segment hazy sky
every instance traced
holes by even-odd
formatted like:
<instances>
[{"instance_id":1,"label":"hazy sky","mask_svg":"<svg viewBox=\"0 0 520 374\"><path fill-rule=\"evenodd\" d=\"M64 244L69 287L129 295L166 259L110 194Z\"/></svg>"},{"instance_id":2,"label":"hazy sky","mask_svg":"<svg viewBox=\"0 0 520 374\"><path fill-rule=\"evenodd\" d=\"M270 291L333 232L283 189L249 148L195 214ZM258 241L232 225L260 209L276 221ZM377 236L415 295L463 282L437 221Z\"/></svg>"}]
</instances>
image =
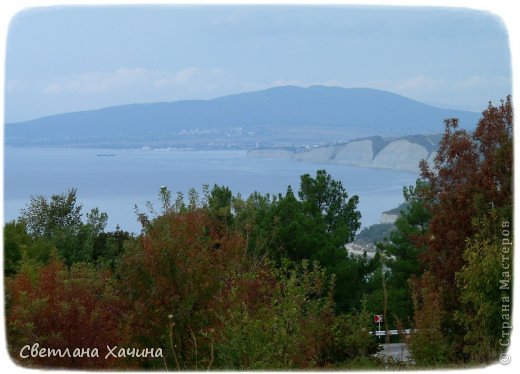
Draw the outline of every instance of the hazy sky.
<instances>
[{"instance_id":1,"label":"hazy sky","mask_svg":"<svg viewBox=\"0 0 520 374\"><path fill-rule=\"evenodd\" d=\"M288 84L303 86L318 84L348 87L366 87L383 89L438 106L482 111L490 100L497 101L511 92L511 71L507 32L499 18L487 13L461 9L435 8L335 7L223 6L99 7L58 7L22 11L12 20L7 45L6 76L6 122L30 119L51 114L131 103L213 98L222 95Z\"/></svg>"}]
</instances>

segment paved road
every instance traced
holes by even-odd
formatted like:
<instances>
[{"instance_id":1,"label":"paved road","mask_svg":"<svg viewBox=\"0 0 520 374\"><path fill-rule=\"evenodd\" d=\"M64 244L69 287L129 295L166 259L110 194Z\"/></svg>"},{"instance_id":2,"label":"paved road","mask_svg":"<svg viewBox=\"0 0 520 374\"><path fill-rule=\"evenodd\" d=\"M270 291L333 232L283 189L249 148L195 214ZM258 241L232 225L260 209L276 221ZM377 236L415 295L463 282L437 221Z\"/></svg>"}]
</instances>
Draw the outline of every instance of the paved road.
<instances>
[{"instance_id":1,"label":"paved road","mask_svg":"<svg viewBox=\"0 0 520 374\"><path fill-rule=\"evenodd\" d=\"M391 343L389 344L380 344L383 348L383 350L379 352L379 355L382 355L391 357L397 360L404 361L406 361L410 359L410 355L405 344L403 343Z\"/></svg>"}]
</instances>

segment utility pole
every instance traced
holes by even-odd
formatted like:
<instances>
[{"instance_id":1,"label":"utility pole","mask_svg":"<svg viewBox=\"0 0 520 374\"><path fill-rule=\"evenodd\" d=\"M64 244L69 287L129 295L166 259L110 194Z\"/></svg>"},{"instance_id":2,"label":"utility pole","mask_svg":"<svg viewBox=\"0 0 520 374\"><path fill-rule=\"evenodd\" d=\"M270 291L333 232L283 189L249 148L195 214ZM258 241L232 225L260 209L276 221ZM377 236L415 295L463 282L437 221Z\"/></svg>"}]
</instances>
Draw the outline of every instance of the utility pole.
<instances>
[{"instance_id":1,"label":"utility pole","mask_svg":"<svg viewBox=\"0 0 520 374\"><path fill-rule=\"evenodd\" d=\"M390 337L390 333L388 328L387 317L387 298L388 298L386 286L384 267L384 253L380 248L379 252L380 256L381 268L381 275L383 291L384 302L383 315L383 320L385 327L385 344L389 344Z\"/></svg>"}]
</instances>

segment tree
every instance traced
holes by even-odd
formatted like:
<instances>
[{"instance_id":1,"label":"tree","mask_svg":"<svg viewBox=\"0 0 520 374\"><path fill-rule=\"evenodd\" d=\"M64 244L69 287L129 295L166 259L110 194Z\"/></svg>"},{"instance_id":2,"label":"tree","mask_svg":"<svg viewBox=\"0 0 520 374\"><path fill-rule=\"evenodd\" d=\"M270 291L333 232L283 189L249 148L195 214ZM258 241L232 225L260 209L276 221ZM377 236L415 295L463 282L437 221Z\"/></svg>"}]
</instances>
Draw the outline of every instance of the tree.
<instances>
[{"instance_id":1,"label":"tree","mask_svg":"<svg viewBox=\"0 0 520 374\"><path fill-rule=\"evenodd\" d=\"M273 203L271 195L263 195L255 191L245 200L240 196L233 197L232 203L235 216L234 220L237 230L241 231L247 242L248 248L248 253L254 258L262 259L268 256L273 236L268 234L271 232L272 214L272 205Z\"/></svg>"},{"instance_id":2,"label":"tree","mask_svg":"<svg viewBox=\"0 0 520 374\"><path fill-rule=\"evenodd\" d=\"M443 324L445 316L445 308L443 304L442 289L438 289L436 285L436 281L433 274L429 272L425 272L420 278L413 279L412 286L412 297L415 311L414 318L414 326L416 330L412 335L409 345L409 349L416 364L420 366L435 367L444 365L449 362L450 357L449 352L450 346L449 339L443 331Z\"/></svg>"},{"instance_id":3,"label":"tree","mask_svg":"<svg viewBox=\"0 0 520 374\"><path fill-rule=\"evenodd\" d=\"M360 227L360 213L356 210L359 199L356 195L350 198L340 182L335 180L324 170L317 170L316 178L312 178L308 173L301 177L299 196L303 204L303 210L315 218L318 224L324 225L325 232L330 235L334 245L341 247L353 240L356 232Z\"/></svg>"},{"instance_id":4,"label":"tree","mask_svg":"<svg viewBox=\"0 0 520 374\"><path fill-rule=\"evenodd\" d=\"M332 339L332 332L340 339L345 337L345 330L336 331L332 290L335 283L317 263L311 264L305 260L295 265L285 260L281 267L263 264L257 271L243 272L233 279L235 286L224 294L223 304L227 306L221 318L220 338L216 349L218 366L230 370L238 370L304 368L322 367L334 360L347 360L346 352L342 352L335 356L344 346ZM353 357L359 353L356 349L368 348L371 343L359 342L360 347L350 347ZM365 330L366 340L370 339Z\"/></svg>"},{"instance_id":5,"label":"tree","mask_svg":"<svg viewBox=\"0 0 520 374\"><path fill-rule=\"evenodd\" d=\"M50 239L55 235L57 230L68 229L76 230L82 224L81 217L81 213L82 205L77 203L76 189L72 188L65 193L52 195L48 201L44 195L31 196L30 202L25 209L22 209L19 220L24 223L29 234L33 237L43 237Z\"/></svg>"},{"instance_id":6,"label":"tree","mask_svg":"<svg viewBox=\"0 0 520 374\"><path fill-rule=\"evenodd\" d=\"M229 226L233 223L232 206L233 194L229 188L225 186L219 186L215 184L209 196L208 202L208 206L211 212L220 220L225 224Z\"/></svg>"},{"instance_id":7,"label":"tree","mask_svg":"<svg viewBox=\"0 0 520 374\"><path fill-rule=\"evenodd\" d=\"M504 326L511 326L510 306L512 298L511 288L508 282L512 277L512 241L508 221L497 221L498 215L496 210L485 220L477 223L478 231L473 237L467 239L467 244L463 256L466 265L456 274L457 286L461 295L461 308L455 312L455 319L465 328L463 352L474 362L482 364L498 361L499 357L507 348L499 343L507 340L507 336L503 336Z\"/></svg>"},{"instance_id":8,"label":"tree","mask_svg":"<svg viewBox=\"0 0 520 374\"><path fill-rule=\"evenodd\" d=\"M377 243L379 252L375 257L384 256L387 270L383 274L388 293L388 318L391 325L395 327L399 321L411 323L413 319L413 304L409 284L410 277L420 275L421 269L418 256L426 250L428 241L428 229L431 216L421 196L429 186L423 181L417 180L416 185L402 188L405 201L402 207L400 214L395 223L395 228L390 234L389 240ZM374 274L374 279L369 283L372 291L369 297L369 306L375 311L380 310L383 303L381 292L377 292L382 281L380 274ZM377 262L378 258L373 259Z\"/></svg>"},{"instance_id":9,"label":"tree","mask_svg":"<svg viewBox=\"0 0 520 374\"><path fill-rule=\"evenodd\" d=\"M306 259L319 262L326 270L329 275L336 274L337 287L334 295L337 307L344 311L353 309L359 306L364 289L367 270L367 258L350 258L344 246L354 238L355 233L359 228L360 213L356 210L358 199L356 195L350 198L340 182L335 180L324 170L318 170L315 179L307 174L302 176L297 200L290 185L285 195L279 194L277 198L272 201L269 218L265 223L269 229L263 231L271 238L270 245L270 254L276 261L281 262L284 257L296 262Z\"/></svg>"},{"instance_id":10,"label":"tree","mask_svg":"<svg viewBox=\"0 0 520 374\"><path fill-rule=\"evenodd\" d=\"M353 240L355 233L360 227L360 214L357 210L358 196L349 197L341 182L335 180L324 170L318 170L315 179L308 174L302 176L297 200L290 185L284 195L280 195L273 201L271 209L272 235L276 238L273 244L275 248L282 251L278 256L287 257L296 261L303 259L319 260L326 267L325 263L332 264L338 257L343 258L347 255L343 245Z\"/></svg>"},{"instance_id":11,"label":"tree","mask_svg":"<svg viewBox=\"0 0 520 374\"><path fill-rule=\"evenodd\" d=\"M92 261L97 264L109 267L113 272L116 268L116 266L124 252L125 248L125 243L131 244L134 238L129 232L121 230L119 226L116 226L116 230L111 232L102 232L97 235L94 240L92 252Z\"/></svg>"},{"instance_id":12,"label":"tree","mask_svg":"<svg viewBox=\"0 0 520 374\"><path fill-rule=\"evenodd\" d=\"M131 311L129 325L133 333L133 343L140 347L162 347L165 353L165 362L170 368L195 369L198 365L206 367L210 365L214 344L214 331L218 326L217 310L216 302L232 273L244 271L247 267L246 244L239 233L223 227L218 218L213 216L208 209L202 209L174 211L155 218L148 226L145 233L125 251L120 264L117 268L117 274L121 282L119 286L126 301L126 308ZM154 367L164 367L164 362L156 362Z\"/></svg>"},{"instance_id":13,"label":"tree","mask_svg":"<svg viewBox=\"0 0 520 374\"><path fill-rule=\"evenodd\" d=\"M91 264L75 264L68 270L54 254L47 265L31 266L31 270L22 264L22 270L6 283L6 298L9 302L6 311L6 323L9 352L14 360L25 366L52 368L82 368L123 367L127 365L125 361L112 358L105 359L106 346L127 345L126 329L121 326L123 319L123 311L120 297L115 293L114 280L109 272L98 270ZM36 342L42 348L59 349L63 351L68 348L71 356L75 348L92 350L96 347L100 357L81 358L66 356L29 357L20 360L20 350L27 345L32 347Z\"/></svg>"},{"instance_id":14,"label":"tree","mask_svg":"<svg viewBox=\"0 0 520 374\"><path fill-rule=\"evenodd\" d=\"M102 233L103 233L106 226L108 220L108 216L106 212L102 212L97 208L93 208L90 212L86 214L87 218L87 225L91 228L93 236L97 236Z\"/></svg>"},{"instance_id":15,"label":"tree","mask_svg":"<svg viewBox=\"0 0 520 374\"><path fill-rule=\"evenodd\" d=\"M429 224L427 249L421 254L421 263L431 276L433 291L440 295L442 310L437 311L442 314L441 331L450 341L451 345L450 349L451 359L455 361L469 360L469 356L464 350L466 329L456 318L457 314L464 309L464 289L455 286L457 279L457 274L464 269L470 256L465 254L469 239L475 236L481 228L480 222L511 222L512 210L512 112L511 97L509 96L496 107L490 103L472 134L458 128L457 119L445 120L445 132L440 144L433 168L429 167L424 160L421 164L421 175L429 186L423 195L426 205L432 216ZM492 237L482 238L477 239L484 248L493 248L486 244L486 240L498 240ZM465 284L470 284L469 273L480 273L475 268L473 272L464 272ZM475 251L478 246L469 246ZM490 218L493 213L497 218Z\"/></svg>"},{"instance_id":16,"label":"tree","mask_svg":"<svg viewBox=\"0 0 520 374\"><path fill-rule=\"evenodd\" d=\"M19 263L22 258L22 253L31 243L31 239L27 232L23 223L13 221L5 224L4 229L4 276L11 276L18 273Z\"/></svg>"},{"instance_id":17,"label":"tree","mask_svg":"<svg viewBox=\"0 0 520 374\"><path fill-rule=\"evenodd\" d=\"M273 203L271 207L269 226L271 231L267 234L273 238L271 245L271 257L279 263L285 258L298 262L304 259L310 259L315 260L318 252L323 251L330 245L323 225L313 216L306 214L303 208L303 203L296 198L290 186L289 186L285 195L279 194L277 199Z\"/></svg>"},{"instance_id":18,"label":"tree","mask_svg":"<svg viewBox=\"0 0 520 374\"><path fill-rule=\"evenodd\" d=\"M68 267L77 262L90 262L94 260L94 248L97 238L104 233L108 218L107 214L95 208L86 214L86 224L82 220L82 204L77 203L76 189L72 188L65 193L51 195L50 200L41 195L32 196L26 208L21 211L19 221L27 230L34 244L28 248L28 255L35 252L39 260L46 262L50 253L49 249L55 246L60 257ZM99 245L95 250L100 250Z\"/></svg>"}]
</instances>

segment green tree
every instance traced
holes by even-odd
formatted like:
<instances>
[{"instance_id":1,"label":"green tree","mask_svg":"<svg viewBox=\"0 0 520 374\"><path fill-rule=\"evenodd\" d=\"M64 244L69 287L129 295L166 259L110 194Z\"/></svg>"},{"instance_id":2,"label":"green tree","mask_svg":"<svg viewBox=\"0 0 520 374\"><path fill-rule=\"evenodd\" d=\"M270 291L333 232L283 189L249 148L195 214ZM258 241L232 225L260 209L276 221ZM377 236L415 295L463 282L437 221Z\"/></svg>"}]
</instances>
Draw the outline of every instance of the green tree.
<instances>
[{"instance_id":1,"label":"green tree","mask_svg":"<svg viewBox=\"0 0 520 374\"><path fill-rule=\"evenodd\" d=\"M416 364L421 367L436 367L446 365L449 361L449 354L450 346L448 338L444 335L442 326L445 315L445 308L443 304L442 290L436 289L434 275L429 272L425 272L421 277L415 280L412 284L412 297L415 311L414 318L414 326L416 330L412 335L409 345L409 349Z\"/></svg>"},{"instance_id":2,"label":"green tree","mask_svg":"<svg viewBox=\"0 0 520 374\"><path fill-rule=\"evenodd\" d=\"M278 195L271 208L271 220L269 224L271 227L271 233L273 240L271 244L272 249L271 252L272 256L276 261L280 262L285 258L298 262L304 259L315 259L317 253L322 248L330 245L325 233L323 225L316 221L315 217L305 214L302 202L297 199L289 186L285 195Z\"/></svg>"},{"instance_id":3,"label":"green tree","mask_svg":"<svg viewBox=\"0 0 520 374\"><path fill-rule=\"evenodd\" d=\"M77 203L76 189L69 189L66 193L54 194L48 199L43 195L32 196L26 208L21 210L19 221L26 229L33 242L27 249L27 255L44 263L48 261L51 247L55 247L60 257L68 267L77 262L90 262L94 260L94 245L98 237L103 234L108 218L107 214L95 208L86 214L86 224L82 220L82 204Z\"/></svg>"},{"instance_id":4,"label":"green tree","mask_svg":"<svg viewBox=\"0 0 520 374\"><path fill-rule=\"evenodd\" d=\"M356 195L348 199L348 194L341 182L335 180L324 170L318 170L315 179L308 174L303 175L301 178L299 196L303 204L303 211L315 218L317 224L323 225L325 232L330 235L333 245L341 247L353 240L357 231L360 227L360 222L361 214L356 210L359 199Z\"/></svg>"},{"instance_id":5,"label":"green tree","mask_svg":"<svg viewBox=\"0 0 520 374\"><path fill-rule=\"evenodd\" d=\"M108 215L104 212L100 212L99 208L93 208L90 212L86 214L87 218L87 224L90 228L94 237L104 232L108 219Z\"/></svg>"},{"instance_id":6,"label":"green tree","mask_svg":"<svg viewBox=\"0 0 520 374\"><path fill-rule=\"evenodd\" d=\"M232 205L233 195L231 191L228 187L224 186L219 186L215 184L209 195L208 203L210 211L220 220L228 226L232 224L233 220L232 209Z\"/></svg>"},{"instance_id":7,"label":"green tree","mask_svg":"<svg viewBox=\"0 0 520 374\"><path fill-rule=\"evenodd\" d=\"M389 240L377 243L379 253L373 261L380 262L379 255L384 255L385 259L384 263L385 269L384 274L387 291L388 307L386 317L392 327L396 327L399 320L410 324L413 319L413 303L409 283L410 277L420 275L419 255L427 249L427 237L428 227L431 215L420 195L429 187L422 180L417 180L416 185L402 188L405 201L400 214L395 223L395 228L390 234ZM370 282L369 306L375 312L382 311L384 302L384 295L380 292L382 281L382 273L376 272Z\"/></svg>"},{"instance_id":8,"label":"green tree","mask_svg":"<svg viewBox=\"0 0 520 374\"><path fill-rule=\"evenodd\" d=\"M22 258L22 251L30 245L32 241L25 228L25 224L16 221L12 221L5 224L4 229L4 276L11 276L18 272L19 268L19 263Z\"/></svg>"},{"instance_id":9,"label":"green tree","mask_svg":"<svg viewBox=\"0 0 520 374\"><path fill-rule=\"evenodd\" d=\"M92 261L100 265L106 266L114 271L124 252L127 244L131 244L134 238L129 232L121 230L119 226L116 226L116 230L111 232L101 232L96 236L93 244L92 257Z\"/></svg>"},{"instance_id":10,"label":"green tree","mask_svg":"<svg viewBox=\"0 0 520 374\"><path fill-rule=\"evenodd\" d=\"M76 189L72 188L65 193L51 195L49 200L44 195L32 196L26 208L21 210L19 219L25 226L29 234L33 237L44 237L50 239L55 235L57 230L70 229L75 230L81 226L81 213L82 205L77 203Z\"/></svg>"},{"instance_id":11,"label":"green tree","mask_svg":"<svg viewBox=\"0 0 520 374\"><path fill-rule=\"evenodd\" d=\"M271 234L272 216L272 209L273 199L269 194L263 195L257 192L253 192L245 201L240 195L233 198L232 202L235 215L235 222L237 229L241 231L247 241L248 249L248 253L254 257L260 259L268 257L273 237Z\"/></svg>"},{"instance_id":12,"label":"green tree","mask_svg":"<svg viewBox=\"0 0 520 374\"><path fill-rule=\"evenodd\" d=\"M464 351L473 362L484 364L497 361L500 355L507 348L500 345L501 340L506 341L506 337L502 336L503 326L511 326L511 315L502 309L502 305L511 305L512 297L511 289L508 285L502 286L501 281L505 279L512 280L511 260L502 263L504 258L512 259L512 237L499 237L503 229L510 233L509 222L504 229L501 222L497 222L495 213L495 219L491 219L480 222L477 234L468 240L463 256L466 264L457 274L457 287L460 291L462 308L455 314L456 320L465 327L464 343L465 341ZM509 277L505 278L503 272L508 272Z\"/></svg>"},{"instance_id":13,"label":"green tree","mask_svg":"<svg viewBox=\"0 0 520 374\"><path fill-rule=\"evenodd\" d=\"M297 262L307 259L311 261L318 261L326 270L329 275L335 274L337 281L335 296L336 306L342 310L350 310L358 307L365 288L365 280L368 262L366 258L349 257L344 245L354 238L355 233L359 228L360 213L356 210L358 199L356 195L350 198L340 182L335 180L324 170L319 170L314 178L307 174L301 176L301 184L297 199L290 186L284 196L280 194L272 201L267 219L259 223L263 228L263 232L269 239L269 252L272 258L279 263L285 258Z\"/></svg>"},{"instance_id":14,"label":"green tree","mask_svg":"<svg viewBox=\"0 0 520 374\"><path fill-rule=\"evenodd\" d=\"M380 347L377 341L369 335L369 331L373 328L372 316L367 309L365 301L363 300L360 310L356 313L338 315L335 319L332 328L333 347L331 353L333 358L332 361L338 363L348 363L356 360L369 358L379 351Z\"/></svg>"},{"instance_id":15,"label":"green tree","mask_svg":"<svg viewBox=\"0 0 520 374\"><path fill-rule=\"evenodd\" d=\"M330 337L334 321L334 312L332 296L333 280L326 276L326 272L316 263L311 265L305 260L298 264L292 264L288 261L284 261L281 267L273 267L271 263L266 267L261 267L257 273L253 272L237 274L235 285L226 296L225 304L232 304L221 316L222 332L216 348L218 365L223 368L237 370L305 368L315 368L330 364L334 343ZM244 301L255 296L255 300ZM266 301L258 304L258 299Z\"/></svg>"}]
</instances>

